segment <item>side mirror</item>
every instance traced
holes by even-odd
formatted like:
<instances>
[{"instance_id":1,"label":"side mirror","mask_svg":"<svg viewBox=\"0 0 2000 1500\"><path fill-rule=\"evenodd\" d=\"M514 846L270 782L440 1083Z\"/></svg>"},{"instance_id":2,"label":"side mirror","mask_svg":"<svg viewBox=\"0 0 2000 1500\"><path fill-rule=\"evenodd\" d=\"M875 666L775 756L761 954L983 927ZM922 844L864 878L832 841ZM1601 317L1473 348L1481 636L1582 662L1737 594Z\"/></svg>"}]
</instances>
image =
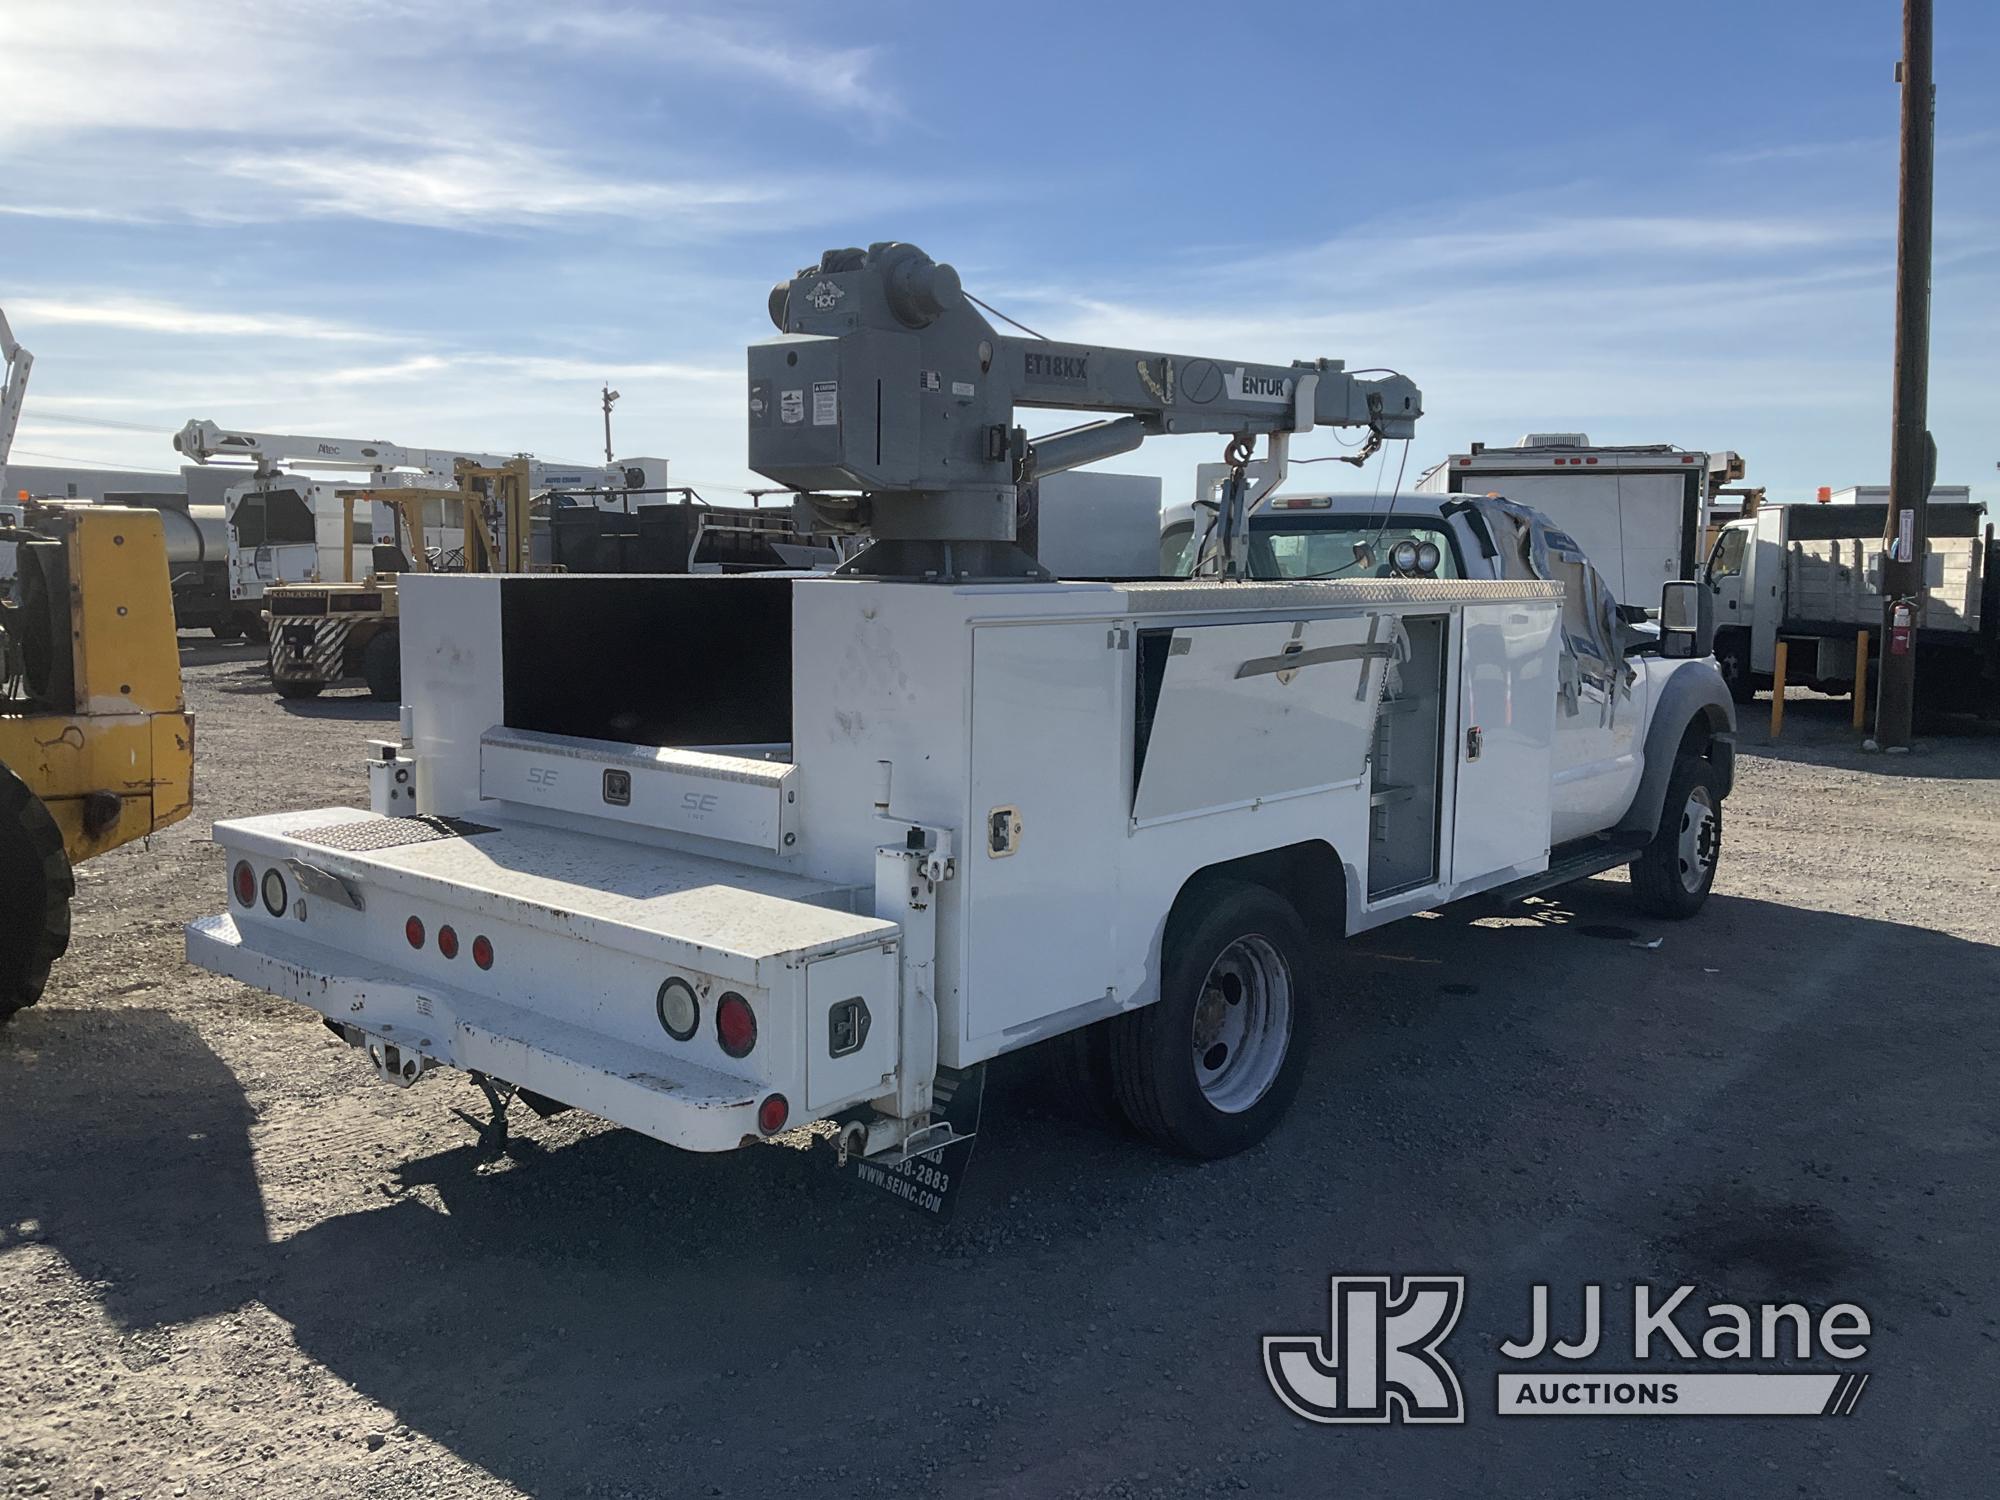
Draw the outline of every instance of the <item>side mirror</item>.
<instances>
[{"instance_id":1,"label":"side mirror","mask_svg":"<svg viewBox=\"0 0 2000 1500\"><path fill-rule=\"evenodd\" d=\"M1665 584L1662 592L1660 622L1661 633L1660 644L1662 656L1674 659L1689 659L1710 655L1713 649L1713 596L1711 590L1698 581L1677 581Z\"/></svg>"}]
</instances>

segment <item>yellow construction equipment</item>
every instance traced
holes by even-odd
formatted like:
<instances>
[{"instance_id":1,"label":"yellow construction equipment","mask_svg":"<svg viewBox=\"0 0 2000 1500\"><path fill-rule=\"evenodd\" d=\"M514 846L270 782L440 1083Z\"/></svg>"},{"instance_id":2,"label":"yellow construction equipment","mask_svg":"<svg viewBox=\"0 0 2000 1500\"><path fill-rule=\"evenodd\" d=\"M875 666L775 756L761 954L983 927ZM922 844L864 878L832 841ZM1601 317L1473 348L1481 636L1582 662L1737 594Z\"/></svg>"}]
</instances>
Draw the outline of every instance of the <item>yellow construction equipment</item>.
<instances>
[{"instance_id":1,"label":"yellow construction equipment","mask_svg":"<svg viewBox=\"0 0 2000 1500\"><path fill-rule=\"evenodd\" d=\"M0 1022L40 998L51 965L68 946L74 863L149 835L187 816L192 804L193 723L183 700L165 541L160 515L150 510L83 505L50 510L0 535L16 552L15 598L0 601Z\"/></svg>"},{"instance_id":2,"label":"yellow construction equipment","mask_svg":"<svg viewBox=\"0 0 2000 1500\"><path fill-rule=\"evenodd\" d=\"M457 459L454 489L406 486L343 489L343 567L341 583L271 586L264 593L271 626L269 663L273 685L282 698L307 698L340 681L362 678L377 701L397 701L400 696L400 650L395 582L400 571L526 572L528 567L531 459L519 458L496 466ZM370 568L358 577L353 535L356 505L385 506L393 523L392 541L376 546ZM457 545L442 545L434 559L426 542L429 533L460 538Z\"/></svg>"}]
</instances>

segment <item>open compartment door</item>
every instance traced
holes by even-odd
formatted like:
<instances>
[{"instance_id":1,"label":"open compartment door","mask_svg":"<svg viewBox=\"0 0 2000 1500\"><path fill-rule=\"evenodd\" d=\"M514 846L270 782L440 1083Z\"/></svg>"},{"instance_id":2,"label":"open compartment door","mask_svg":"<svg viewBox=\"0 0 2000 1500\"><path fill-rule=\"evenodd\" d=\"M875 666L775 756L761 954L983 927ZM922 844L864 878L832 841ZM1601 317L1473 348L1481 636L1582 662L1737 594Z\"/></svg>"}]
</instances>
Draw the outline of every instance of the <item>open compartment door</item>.
<instances>
[{"instance_id":1,"label":"open compartment door","mask_svg":"<svg viewBox=\"0 0 2000 1500\"><path fill-rule=\"evenodd\" d=\"M1394 648L1394 616L1371 614L1328 619L1201 626L1143 633L1133 822L1140 826L1357 783L1365 775L1386 661Z\"/></svg>"}]
</instances>

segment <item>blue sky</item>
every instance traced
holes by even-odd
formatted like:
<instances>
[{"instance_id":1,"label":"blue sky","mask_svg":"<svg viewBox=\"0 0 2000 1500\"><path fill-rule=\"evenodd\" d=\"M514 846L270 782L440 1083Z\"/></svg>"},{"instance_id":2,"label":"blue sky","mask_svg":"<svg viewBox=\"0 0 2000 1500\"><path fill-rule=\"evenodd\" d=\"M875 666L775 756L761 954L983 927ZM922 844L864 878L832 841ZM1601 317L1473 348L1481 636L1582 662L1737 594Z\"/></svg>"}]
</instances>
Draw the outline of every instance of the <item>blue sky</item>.
<instances>
[{"instance_id":1,"label":"blue sky","mask_svg":"<svg viewBox=\"0 0 2000 1500\"><path fill-rule=\"evenodd\" d=\"M618 386L617 448L669 457L680 482L744 486L743 345L768 335L766 289L829 246L905 238L956 264L970 289L1051 336L1229 358L1334 358L1407 371L1427 393L1409 474L1471 441L1509 442L1528 429L1584 429L1596 439L1736 448L1780 497L1887 478L1900 9L1894 0L1652 5L1075 4L617 5L600 0L310 4L9 0L0 24L0 302L38 361L14 457L173 468L168 434L191 416L251 427L585 459L598 449L597 382ZM2000 10L1984 0L1941 0L1932 416L1944 481L1996 497L2000 334ZM1176 496L1217 443L1192 437L1155 444L1115 464L1162 474Z\"/></svg>"}]
</instances>

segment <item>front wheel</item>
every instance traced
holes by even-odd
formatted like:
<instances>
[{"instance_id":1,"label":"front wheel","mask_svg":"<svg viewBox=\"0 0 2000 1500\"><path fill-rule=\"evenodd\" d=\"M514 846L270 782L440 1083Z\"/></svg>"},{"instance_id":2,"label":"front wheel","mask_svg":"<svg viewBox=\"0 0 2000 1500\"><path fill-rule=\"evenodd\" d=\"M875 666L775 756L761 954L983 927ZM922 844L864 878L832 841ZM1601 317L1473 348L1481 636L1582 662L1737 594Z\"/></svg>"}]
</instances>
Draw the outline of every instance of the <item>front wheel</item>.
<instances>
[{"instance_id":1,"label":"front wheel","mask_svg":"<svg viewBox=\"0 0 2000 1500\"><path fill-rule=\"evenodd\" d=\"M1164 940L1161 1000L1110 1023L1109 1067L1119 1107L1136 1129L1172 1151L1212 1160L1239 1152L1261 1141L1283 1116L1300 1084L1311 1040L1312 945L1293 906L1267 888L1241 881L1214 881L1189 892Z\"/></svg>"},{"instance_id":2,"label":"front wheel","mask_svg":"<svg viewBox=\"0 0 2000 1500\"><path fill-rule=\"evenodd\" d=\"M41 800L11 771L0 765L0 1023L40 999L52 964L67 949L70 933L70 904L75 879L65 852L61 831Z\"/></svg>"},{"instance_id":3,"label":"front wheel","mask_svg":"<svg viewBox=\"0 0 2000 1500\"><path fill-rule=\"evenodd\" d=\"M1718 641L1715 652L1718 669L1723 677L1733 702L1739 705L1747 705L1755 701L1757 690L1756 678L1751 665L1749 644L1747 639L1732 630L1725 639Z\"/></svg>"},{"instance_id":4,"label":"front wheel","mask_svg":"<svg viewBox=\"0 0 2000 1500\"><path fill-rule=\"evenodd\" d=\"M1722 842L1722 807L1713 766L1705 758L1685 754L1677 756L1655 836L1630 867L1632 883L1644 908L1653 915L1681 920L1695 914L1707 900L1716 874Z\"/></svg>"},{"instance_id":5,"label":"front wheel","mask_svg":"<svg viewBox=\"0 0 2000 1500\"><path fill-rule=\"evenodd\" d=\"M324 685L318 682L274 679L274 684L277 694L284 700L303 700L317 698L322 691Z\"/></svg>"}]
</instances>

